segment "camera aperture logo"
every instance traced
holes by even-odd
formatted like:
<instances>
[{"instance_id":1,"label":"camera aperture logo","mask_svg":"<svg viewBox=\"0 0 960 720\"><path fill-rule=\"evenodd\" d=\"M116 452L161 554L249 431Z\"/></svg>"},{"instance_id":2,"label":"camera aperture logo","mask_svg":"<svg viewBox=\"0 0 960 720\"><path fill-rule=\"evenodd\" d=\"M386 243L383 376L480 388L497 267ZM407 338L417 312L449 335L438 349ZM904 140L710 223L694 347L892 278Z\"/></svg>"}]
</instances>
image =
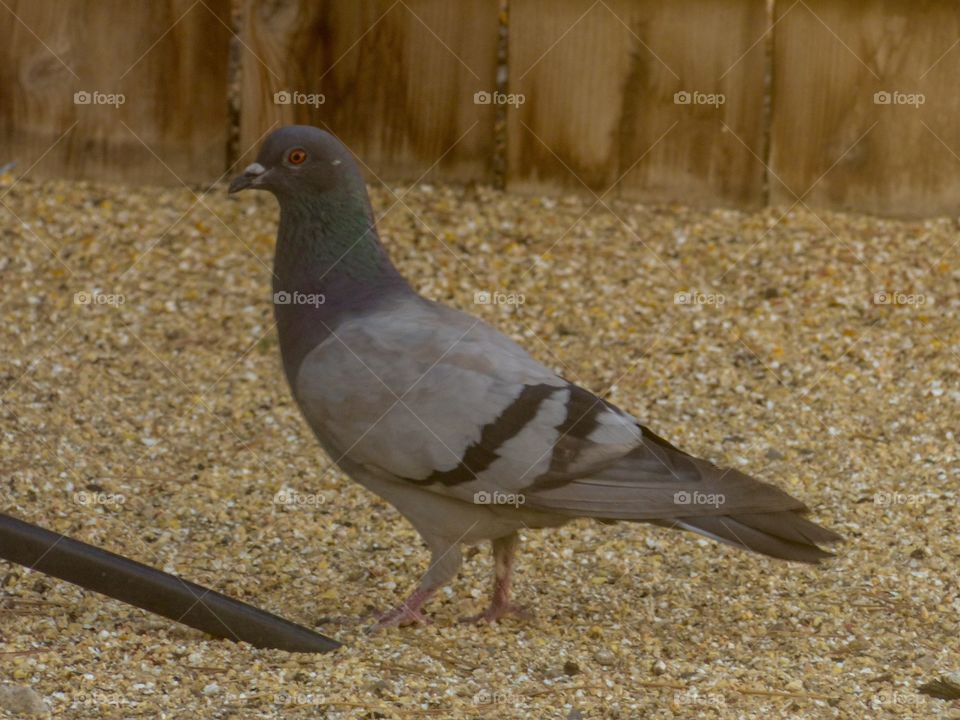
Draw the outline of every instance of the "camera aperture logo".
<instances>
[{"instance_id":1,"label":"camera aperture logo","mask_svg":"<svg viewBox=\"0 0 960 720\"><path fill-rule=\"evenodd\" d=\"M922 93L907 93L895 90L891 91L882 91L874 92L873 101L875 105L908 105L917 108L921 105L925 104L925 95Z\"/></svg>"},{"instance_id":2,"label":"camera aperture logo","mask_svg":"<svg viewBox=\"0 0 960 720\"><path fill-rule=\"evenodd\" d=\"M504 93L497 91L491 92L482 90L475 92L473 100L474 104L479 105L505 105L517 108L525 103L525 95L521 93Z\"/></svg>"},{"instance_id":3,"label":"camera aperture logo","mask_svg":"<svg viewBox=\"0 0 960 720\"><path fill-rule=\"evenodd\" d=\"M474 494L474 503L480 505L511 505L515 507L519 507L525 503L525 496L520 493L507 493L500 491L479 491Z\"/></svg>"},{"instance_id":4,"label":"camera aperture logo","mask_svg":"<svg viewBox=\"0 0 960 720\"><path fill-rule=\"evenodd\" d=\"M680 505L711 506L717 508L725 504L725 495L718 493L706 493L699 491L689 491L683 490L674 493L674 504Z\"/></svg>"},{"instance_id":5,"label":"camera aperture logo","mask_svg":"<svg viewBox=\"0 0 960 720\"><path fill-rule=\"evenodd\" d=\"M277 305L311 305L315 307L325 304L325 295L318 293L304 293L297 291L292 292L282 291L278 291L273 294L273 302Z\"/></svg>"},{"instance_id":6,"label":"camera aperture logo","mask_svg":"<svg viewBox=\"0 0 960 720\"><path fill-rule=\"evenodd\" d=\"M316 108L325 103L325 95L321 93L306 93L298 91L284 90L274 92L273 99L275 105L308 105Z\"/></svg>"},{"instance_id":7,"label":"camera aperture logo","mask_svg":"<svg viewBox=\"0 0 960 720\"><path fill-rule=\"evenodd\" d=\"M710 105L717 108L724 104L726 99L724 94L720 93L706 93L699 91L689 91L683 90L675 93L673 97L674 104L679 105Z\"/></svg>"},{"instance_id":8,"label":"camera aperture logo","mask_svg":"<svg viewBox=\"0 0 960 720\"><path fill-rule=\"evenodd\" d=\"M518 306L525 304L525 295L521 293L508 293L497 291L478 291L474 293L474 304L483 305L514 305Z\"/></svg>"},{"instance_id":9,"label":"camera aperture logo","mask_svg":"<svg viewBox=\"0 0 960 720\"><path fill-rule=\"evenodd\" d=\"M74 93L73 98L74 105L110 105L116 108L125 103L125 95L121 93L105 93L97 90L91 91L82 90Z\"/></svg>"},{"instance_id":10,"label":"camera aperture logo","mask_svg":"<svg viewBox=\"0 0 960 720\"><path fill-rule=\"evenodd\" d=\"M74 304L79 305L103 305L117 306L125 304L125 296L121 294L107 294L95 289L91 291L81 291L74 294Z\"/></svg>"}]
</instances>

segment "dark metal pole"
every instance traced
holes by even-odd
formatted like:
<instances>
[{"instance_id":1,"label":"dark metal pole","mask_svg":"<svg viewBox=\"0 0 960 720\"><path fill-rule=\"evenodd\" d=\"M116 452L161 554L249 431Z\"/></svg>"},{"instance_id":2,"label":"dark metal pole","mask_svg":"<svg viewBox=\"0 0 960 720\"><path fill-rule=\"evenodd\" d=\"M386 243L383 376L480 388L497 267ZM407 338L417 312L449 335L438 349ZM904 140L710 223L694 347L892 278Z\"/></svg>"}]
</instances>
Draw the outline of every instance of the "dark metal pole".
<instances>
[{"instance_id":1,"label":"dark metal pole","mask_svg":"<svg viewBox=\"0 0 960 720\"><path fill-rule=\"evenodd\" d=\"M0 513L0 557L122 601L218 637L247 642L258 648L273 648L296 652L325 652L338 648L341 643L289 621L204 587L115 554Z\"/></svg>"}]
</instances>

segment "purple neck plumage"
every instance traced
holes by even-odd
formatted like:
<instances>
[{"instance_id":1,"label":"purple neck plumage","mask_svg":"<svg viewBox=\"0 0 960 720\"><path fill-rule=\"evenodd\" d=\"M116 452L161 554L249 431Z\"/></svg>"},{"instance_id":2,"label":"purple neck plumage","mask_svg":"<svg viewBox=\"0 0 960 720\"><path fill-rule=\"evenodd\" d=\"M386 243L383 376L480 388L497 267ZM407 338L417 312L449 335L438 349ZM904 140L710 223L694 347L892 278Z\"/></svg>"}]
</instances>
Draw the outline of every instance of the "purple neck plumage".
<instances>
[{"instance_id":1,"label":"purple neck plumage","mask_svg":"<svg viewBox=\"0 0 960 720\"><path fill-rule=\"evenodd\" d=\"M297 370L306 354L329 336L345 320L415 293L391 262L379 240L365 192L361 195L343 195L318 202L282 202L280 224L275 252L273 285L275 314L285 373L290 383L294 384Z\"/></svg>"}]
</instances>

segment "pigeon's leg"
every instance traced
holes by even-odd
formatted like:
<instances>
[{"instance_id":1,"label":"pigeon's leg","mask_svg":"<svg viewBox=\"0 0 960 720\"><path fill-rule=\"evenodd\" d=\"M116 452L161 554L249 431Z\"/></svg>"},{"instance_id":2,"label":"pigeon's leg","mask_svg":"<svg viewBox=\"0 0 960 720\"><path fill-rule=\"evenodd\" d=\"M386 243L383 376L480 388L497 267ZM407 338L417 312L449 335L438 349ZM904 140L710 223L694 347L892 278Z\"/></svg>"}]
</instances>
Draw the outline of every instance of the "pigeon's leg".
<instances>
[{"instance_id":1,"label":"pigeon's leg","mask_svg":"<svg viewBox=\"0 0 960 720\"><path fill-rule=\"evenodd\" d=\"M390 627L430 623L429 619L421 613L421 609L425 602L439 589L448 583L457 574L462 562L462 556L458 544L436 539L426 539L432 552L430 566L421 579L418 588L403 602L391 610L381 615L376 623L376 627Z\"/></svg>"},{"instance_id":2,"label":"pigeon's leg","mask_svg":"<svg viewBox=\"0 0 960 720\"><path fill-rule=\"evenodd\" d=\"M515 557L519 542L519 535L515 532L507 536L493 540L492 545L495 569L494 589L490 606L483 613L465 618L461 621L470 623L485 622L493 623L507 615L512 615L528 619L529 614L526 610L510 601L510 595Z\"/></svg>"}]
</instances>

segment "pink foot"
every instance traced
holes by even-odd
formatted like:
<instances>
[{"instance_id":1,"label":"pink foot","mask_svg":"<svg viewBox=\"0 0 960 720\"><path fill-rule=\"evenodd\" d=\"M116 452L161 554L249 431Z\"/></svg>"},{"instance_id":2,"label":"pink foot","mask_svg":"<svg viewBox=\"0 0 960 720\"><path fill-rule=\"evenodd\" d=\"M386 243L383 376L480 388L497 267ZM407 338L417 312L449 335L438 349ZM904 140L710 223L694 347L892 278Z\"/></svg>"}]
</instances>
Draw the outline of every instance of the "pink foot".
<instances>
[{"instance_id":1,"label":"pink foot","mask_svg":"<svg viewBox=\"0 0 960 720\"><path fill-rule=\"evenodd\" d=\"M461 618L460 622L470 624L488 623L492 624L497 622L504 617L511 616L525 620L532 620L532 614L522 606L511 603L500 604L494 603L481 613L474 615Z\"/></svg>"},{"instance_id":2,"label":"pink foot","mask_svg":"<svg viewBox=\"0 0 960 720\"><path fill-rule=\"evenodd\" d=\"M432 624L431 620L422 614L421 610L411 608L402 604L378 617L375 628L398 627L402 627L412 625L425 625Z\"/></svg>"},{"instance_id":3,"label":"pink foot","mask_svg":"<svg viewBox=\"0 0 960 720\"><path fill-rule=\"evenodd\" d=\"M432 623L420 610L424 603L434 593L434 589L418 589L405 601L391 610L379 616L374 629L390 627L401 627L411 625L426 625Z\"/></svg>"}]
</instances>

